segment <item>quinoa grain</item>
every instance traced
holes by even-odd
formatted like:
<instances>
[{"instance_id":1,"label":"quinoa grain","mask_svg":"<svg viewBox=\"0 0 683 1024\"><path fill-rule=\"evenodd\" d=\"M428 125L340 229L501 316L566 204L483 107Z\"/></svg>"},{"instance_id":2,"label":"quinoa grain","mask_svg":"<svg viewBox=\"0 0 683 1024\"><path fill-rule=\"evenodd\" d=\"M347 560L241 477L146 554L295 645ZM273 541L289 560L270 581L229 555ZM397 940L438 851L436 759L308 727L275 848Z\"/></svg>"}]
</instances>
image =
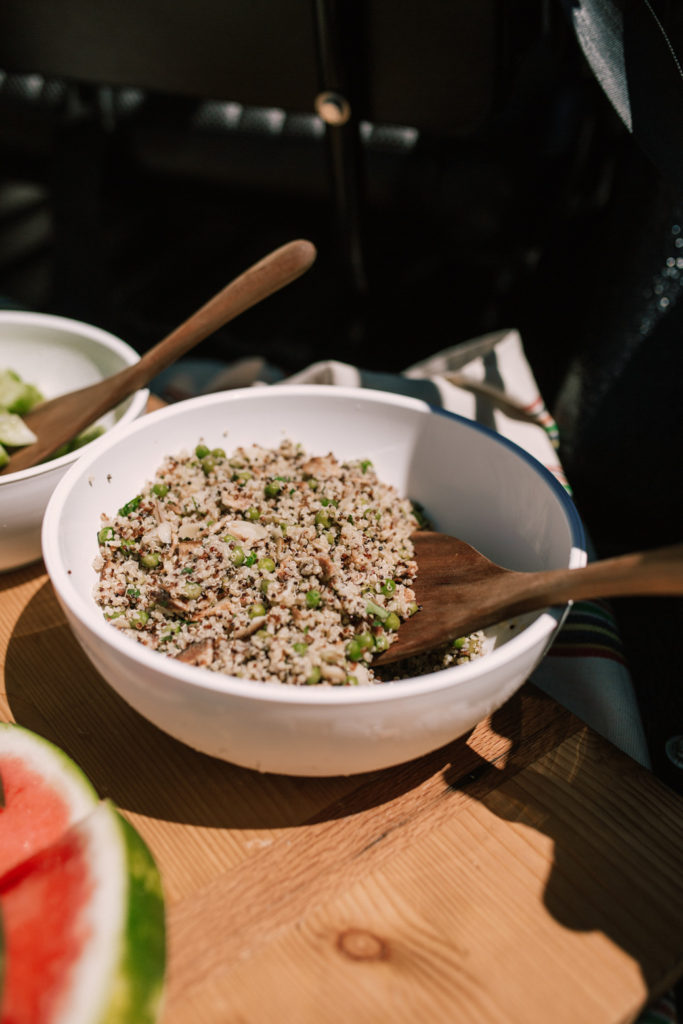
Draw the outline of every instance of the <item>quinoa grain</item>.
<instances>
[{"instance_id":1,"label":"quinoa grain","mask_svg":"<svg viewBox=\"0 0 683 1024\"><path fill-rule=\"evenodd\" d=\"M394 643L400 623L416 610L413 582L417 572L410 535L420 526L421 514L392 487L379 480L369 460L340 462L331 454L309 457L300 446L285 440L276 450L254 445L239 447L227 457L221 448L203 454L204 448L166 457L155 476L114 515L103 514L98 533L96 600L111 625L149 647L190 664L242 678L296 685L365 685L428 672L479 656L481 639L475 635L431 654L373 671L372 655Z\"/></svg>"}]
</instances>

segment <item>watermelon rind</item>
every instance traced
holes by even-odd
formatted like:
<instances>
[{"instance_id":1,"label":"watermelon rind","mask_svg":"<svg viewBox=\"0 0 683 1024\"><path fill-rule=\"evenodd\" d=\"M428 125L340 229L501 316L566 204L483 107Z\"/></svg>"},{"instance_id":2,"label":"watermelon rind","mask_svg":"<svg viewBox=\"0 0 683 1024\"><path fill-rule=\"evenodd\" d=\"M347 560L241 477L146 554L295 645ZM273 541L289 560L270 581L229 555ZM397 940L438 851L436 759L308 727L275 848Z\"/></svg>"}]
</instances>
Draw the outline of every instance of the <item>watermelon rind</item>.
<instances>
[{"instance_id":1,"label":"watermelon rind","mask_svg":"<svg viewBox=\"0 0 683 1024\"><path fill-rule=\"evenodd\" d=\"M110 810L118 821L126 848L128 892L126 917L117 970L108 1008L102 1024L153 1024L158 1018L163 997L166 953L164 899L159 872L149 849L139 833L110 803Z\"/></svg>"},{"instance_id":2,"label":"watermelon rind","mask_svg":"<svg viewBox=\"0 0 683 1024\"><path fill-rule=\"evenodd\" d=\"M87 829L92 851L92 865L96 869L94 891L88 907L88 915L92 938L74 973L69 1002L65 1006L57 1024L152 1024L157 1020L162 996L165 964L165 929L163 895L158 871L148 848L137 832L109 801L105 801L77 827Z\"/></svg>"}]
</instances>

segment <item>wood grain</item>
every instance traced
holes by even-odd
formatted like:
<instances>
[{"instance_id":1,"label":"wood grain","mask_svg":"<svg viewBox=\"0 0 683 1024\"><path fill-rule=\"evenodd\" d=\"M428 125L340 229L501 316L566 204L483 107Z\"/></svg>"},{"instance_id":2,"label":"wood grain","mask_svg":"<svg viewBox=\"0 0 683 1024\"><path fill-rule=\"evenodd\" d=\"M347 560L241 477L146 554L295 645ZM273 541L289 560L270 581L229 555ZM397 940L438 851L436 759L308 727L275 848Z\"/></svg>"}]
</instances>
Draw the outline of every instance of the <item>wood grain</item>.
<instances>
[{"instance_id":1,"label":"wood grain","mask_svg":"<svg viewBox=\"0 0 683 1024\"><path fill-rule=\"evenodd\" d=\"M148 724L110 690L81 653L65 622L41 565L0 577L0 716L34 729L65 748L90 776L101 795L110 795L146 839L161 869L167 903L169 956L167 994L162 1024L222 1024L226 1022L320 1024L466 1020L518 1024L629 1021L683 972L683 871L683 800L529 684L468 736L408 765L349 778L306 779L261 775L195 753Z\"/></svg>"}]
</instances>

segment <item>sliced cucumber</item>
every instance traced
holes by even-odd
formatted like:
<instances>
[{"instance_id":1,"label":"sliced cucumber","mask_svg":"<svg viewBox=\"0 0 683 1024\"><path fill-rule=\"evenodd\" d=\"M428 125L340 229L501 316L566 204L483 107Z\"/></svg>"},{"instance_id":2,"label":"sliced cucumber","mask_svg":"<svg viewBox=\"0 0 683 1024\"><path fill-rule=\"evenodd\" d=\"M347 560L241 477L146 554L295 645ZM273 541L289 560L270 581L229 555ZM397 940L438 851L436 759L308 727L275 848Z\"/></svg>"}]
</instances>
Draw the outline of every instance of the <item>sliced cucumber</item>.
<instances>
[{"instance_id":1,"label":"sliced cucumber","mask_svg":"<svg viewBox=\"0 0 683 1024\"><path fill-rule=\"evenodd\" d=\"M0 405L10 412L23 415L30 411L34 406L43 400L43 395L34 385L26 382L14 371L10 369L1 369L0 374Z\"/></svg>"},{"instance_id":2,"label":"sliced cucumber","mask_svg":"<svg viewBox=\"0 0 683 1024\"><path fill-rule=\"evenodd\" d=\"M24 384L24 389L22 394L10 407L10 411L20 415L24 415L32 410L33 408L44 400L43 394L33 384Z\"/></svg>"},{"instance_id":3,"label":"sliced cucumber","mask_svg":"<svg viewBox=\"0 0 683 1024\"><path fill-rule=\"evenodd\" d=\"M37 435L24 423L20 416L5 409L0 408L0 443L12 447L19 447L34 443L37 439Z\"/></svg>"},{"instance_id":4,"label":"sliced cucumber","mask_svg":"<svg viewBox=\"0 0 683 1024\"><path fill-rule=\"evenodd\" d=\"M55 450L51 457L53 459L72 452L80 448L94 440L104 433L104 427L101 425L95 425L87 428L73 439L65 443Z\"/></svg>"}]
</instances>

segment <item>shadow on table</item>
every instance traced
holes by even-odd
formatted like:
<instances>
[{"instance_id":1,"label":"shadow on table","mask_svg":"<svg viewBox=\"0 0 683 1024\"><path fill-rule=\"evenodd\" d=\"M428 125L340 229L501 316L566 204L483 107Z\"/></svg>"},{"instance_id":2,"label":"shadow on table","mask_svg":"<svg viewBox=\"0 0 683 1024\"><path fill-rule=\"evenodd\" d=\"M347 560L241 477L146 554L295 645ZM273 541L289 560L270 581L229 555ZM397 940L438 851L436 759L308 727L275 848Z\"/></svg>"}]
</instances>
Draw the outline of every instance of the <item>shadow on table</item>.
<instances>
[{"instance_id":1,"label":"shadow on table","mask_svg":"<svg viewBox=\"0 0 683 1024\"><path fill-rule=\"evenodd\" d=\"M683 878L680 871L680 846L683 839L679 798L655 779L645 768L583 726L565 744L549 745L544 756L526 761L525 772L508 772L500 785L491 784L490 774L496 767L484 759L465 781L450 769L445 772L446 782L481 802L492 814L512 823L519 833L530 828L553 840L552 862L543 893L544 904L556 922L573 931L603 933L638 964L651 1001L676 984L683 968ZM512 741L504 761L513 761L522 732L520 700L515 698L491 716L490 727ZM533 862L533 843L529 841L529 856Z\"/></svg>"},{"instance_id":2,"label":"shadow on table","mask_svg":"<svg viewBox=\"0 0 683 1024\"><path fill-rule=\"evenodd\" d=\"M199 753L156 728L127 704L94 669L73 636L58 605L51 584L47 581L27 604L12 633L6 654L5 675L7 698L16 722L42 735L64 749L87 774L102 797L108 796L121 808L155 818L208 827L241 828L279 828L302 824L325 814L324 808L333 808L335 817L358 812L358 801L352 800L344 811L344 796L360 787L365 805L391 800L437 770L445 761L432 759L406 769L345 778L301 778L257 773Z\"/></svg>"}]
</instances>

